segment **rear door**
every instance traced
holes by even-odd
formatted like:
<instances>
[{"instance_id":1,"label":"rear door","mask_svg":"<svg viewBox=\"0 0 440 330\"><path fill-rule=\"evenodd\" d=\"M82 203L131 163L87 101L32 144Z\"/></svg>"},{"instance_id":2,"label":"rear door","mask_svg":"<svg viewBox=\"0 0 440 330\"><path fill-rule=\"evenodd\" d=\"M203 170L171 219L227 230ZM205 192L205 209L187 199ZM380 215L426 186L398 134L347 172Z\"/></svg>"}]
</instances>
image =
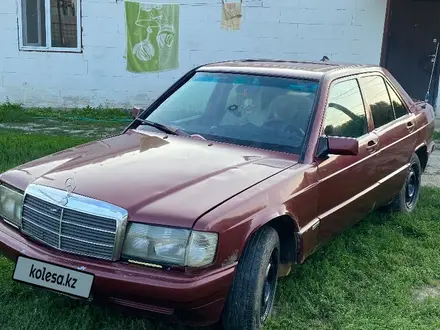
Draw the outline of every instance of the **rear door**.
<instances>
[{"instance_id":1,"label":"rear door","mask_svg":"<svg viewBox=\"0 0 440 330\"><path fill-rule=\"evenodd\" d=\"M327 159L318 159L318 173L319 177L318 192L318 212L320 221L319 244L324 243L343 230L357 222L374 208L375 201L374 190L377 184L375 157L378 145L378 137L371 130L371 118L365 108L358 81L355 77L335 80L330 87L322 131L322 135L357 138L359 142L360 148L359 154L355 156L329 155Z\"/></svg>"},{"instance_id":2,"label":"rear door","mask_svg":"<svg viewBox=\"0 0 440 330\"><path fill-rule=\"evenodd\" d=\"M404 183L409 162L417 140L415 132L415 115L409 112L397 91L392 86L392 85L385 76L379 73L375 73L360 77L359 80L363 95L367 106L367 110L371 112L371 117L373 122L374 132L379 138L378 152L376 156L377 172L381 185L377 195L377 203L382 204L387 202L400 190Z\"/></svg>"}]
</instances>

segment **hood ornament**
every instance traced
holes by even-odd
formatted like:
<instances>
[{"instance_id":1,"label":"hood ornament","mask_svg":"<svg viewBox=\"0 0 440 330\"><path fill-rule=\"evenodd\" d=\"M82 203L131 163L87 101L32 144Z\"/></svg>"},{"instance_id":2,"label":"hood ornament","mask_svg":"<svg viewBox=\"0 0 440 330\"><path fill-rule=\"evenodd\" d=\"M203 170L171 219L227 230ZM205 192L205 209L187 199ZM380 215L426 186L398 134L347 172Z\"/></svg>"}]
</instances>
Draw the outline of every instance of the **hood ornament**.
<instances>
[{"instance_id":1,"label":"hood ornament","mask_svg":"<svg viewBox=\"0 0 440 330\"><path fill-rule=\"evenodd\" d=\"M41 193L48 198L58 204L65 206L68 204L68 200L71 195L75 190L76 188L76 184L75 179L71 178L68 178L65 182L65 191L68 193L60 200L56 199L48 194L44 191L40 189L37 188L40 192ZM55 209L51 209L51 211L57 210Z\"/></svg>"},{"instance_id":2,"label":"hood ornament","mask_svg":"<svg viewBox=\"0 0 440 330\"><path fill-rule=\"evenodd\" d=\"M68 200L70 196L74 191L76 188L76 184L75 179L71 178L67 178L65 182L65 189L67 193L68 194L64 197L62 199L60 202L61 205L66 206L68 202Z\"/></svg>"}]
</instances>

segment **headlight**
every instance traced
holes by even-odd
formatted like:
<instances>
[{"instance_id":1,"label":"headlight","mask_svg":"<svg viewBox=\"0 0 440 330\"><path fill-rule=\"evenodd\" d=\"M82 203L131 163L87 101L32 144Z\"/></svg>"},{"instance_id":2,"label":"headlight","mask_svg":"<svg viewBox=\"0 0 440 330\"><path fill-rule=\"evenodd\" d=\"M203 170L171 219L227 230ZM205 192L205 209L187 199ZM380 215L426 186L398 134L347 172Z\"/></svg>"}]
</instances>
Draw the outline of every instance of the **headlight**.
<instances>
[{"instance_id":1,"label":"headlight","mask_svg":"<svg viewBox=\"0 0 440 330\"><path fill-rule=\"evenodd\" d=\"M195 267L200 267L208 265L212 263L214 259L217 247L218 237L217 233L212 233L200 232L183 229L147 225L136 223L130 223L128 227L122 254L126 258L132 258L149 262L172 265Z\"/></svg>"},{"instance_id":2,"label":"headlight","mask_svg":"<svg viewBox=\"0 0 440 330\"><path fill-rule=\"evenodd\" d=\"M5 220L10 222L18 226L21 226L21 219L23 200L23 195L16 191L8 188L4 186L0 185L0 214Z\"/></svg>"}]
</instances>

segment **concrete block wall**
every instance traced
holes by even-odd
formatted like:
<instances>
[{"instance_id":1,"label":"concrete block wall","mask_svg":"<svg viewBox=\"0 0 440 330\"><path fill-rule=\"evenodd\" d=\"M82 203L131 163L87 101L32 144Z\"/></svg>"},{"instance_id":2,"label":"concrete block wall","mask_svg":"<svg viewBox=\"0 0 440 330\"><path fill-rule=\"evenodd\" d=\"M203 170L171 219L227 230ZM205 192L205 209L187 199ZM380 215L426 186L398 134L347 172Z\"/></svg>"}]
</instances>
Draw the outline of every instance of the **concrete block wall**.
<instances>
[{"instance_id":1,"label":"concrete block wall","mask_svg":"<svg viewBox=\"0 0 440 330\"><path fill-rule=\"evenodd\" d=\"M18 50L17 5L21 0L0 0L0 101L20 102L27 106L73 107L94 106L128 107L148 104L188 70L202 63L221 60L247 58L269 58L303 60L320 60L324 54L336 61L379 64L387 2L379 0L243 0L244 5L241 29L237 31L228 31L221 28L221 0L153 0L154 3L180 3L180 69L165 72L134 74L126 71L125 48L125 17L123 0L82 0L83 53L63 53L22 51Z\"/></svg>"}]
</instances>

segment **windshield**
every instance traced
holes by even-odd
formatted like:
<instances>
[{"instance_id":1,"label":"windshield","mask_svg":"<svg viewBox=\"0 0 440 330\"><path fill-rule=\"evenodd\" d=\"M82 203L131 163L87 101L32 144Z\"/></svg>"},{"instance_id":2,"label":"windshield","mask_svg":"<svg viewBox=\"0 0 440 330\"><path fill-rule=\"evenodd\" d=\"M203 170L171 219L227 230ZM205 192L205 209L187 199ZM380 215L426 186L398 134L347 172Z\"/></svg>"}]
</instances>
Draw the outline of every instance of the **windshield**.
<instances>
[{"instance_id":1,"label":"windshield","mask_svg":"<svg viewBox=\"0 0 440 330\"><path fill-rule=\"evenodd\" d=\"M146 117L148 121L181 129L189 134L198 134L208 140L299 154L304 143L309 120L311 116L319 82L310 80L227 73L214 73L198 72ZM156 128L140 123L139 130L152 130Z\"/></svg>"}]
</instances>

